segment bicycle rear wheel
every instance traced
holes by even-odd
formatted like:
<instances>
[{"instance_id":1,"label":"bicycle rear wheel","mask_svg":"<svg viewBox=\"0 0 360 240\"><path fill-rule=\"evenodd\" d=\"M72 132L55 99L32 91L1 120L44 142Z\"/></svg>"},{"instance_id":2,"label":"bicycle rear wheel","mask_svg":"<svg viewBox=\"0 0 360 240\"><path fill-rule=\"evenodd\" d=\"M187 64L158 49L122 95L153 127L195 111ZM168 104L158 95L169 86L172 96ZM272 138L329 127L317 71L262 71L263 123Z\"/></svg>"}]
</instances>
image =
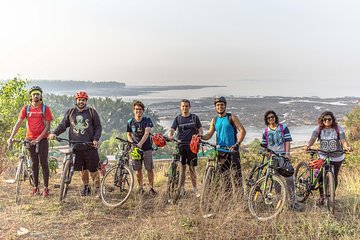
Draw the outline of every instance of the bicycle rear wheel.
<instances>
[{"instance_id":1,"label":"bicycle rear wheel","mask_svg":"<svg viewBox=\"0 0 360 240\"><path fill-rule=\"evenodd\" d=\"M324 184L325 196L326 205L328 209L331 214L334 214L335 210L335 182L333 173L331 171L327 171L325 175L325 180Z\"/></svg>"},{"instance_id":2,"label":"bicycle rear wheel","mask_svg":"<svg viewBox=\"0 0 360 240\"><path fill-rule=\"evenodd\" d=\"M21 195L20 197L21 185L22 180L23 182L24 172L24 158L20 158L16 172L16 180L15 178L16 184L16 198L15 196L16 204L20 205L20 201Z\"/></svg>"},{"instance_id":3,"label":"bicycle rear wheel","mask_svg":"<svg viewBox=\"0 0 360 240\"><path fill-rule=\"evenodd\" d=\"M307 163L303 161L299 163L296 167L295 172L295 192L296 200L300 202L305 202L309 196L310 192L311 182L311 173Z\"/></svg>"},{"instance_id":4,"label":"bicycle rear wheel","mask_svg":"<svg viewBox=\"0 0 360 240\"><path fill-rule=\"evenodd\" d=\"M273 175L267 178L265 176L261 177L250 190L248 202L250 213L258 219L258 220L263 221L269 220L276 217L282 210L285 204L287 197L286 188L284 182L277 176Z\"/></svg>"},{"instance_id":5,"label":"bicycle rear wheel","mask_svg":"<svg viewBox=\"0 0 360 240\"><path fill-rule=\"evenodd\" d=\"M214 182L215 171L214 167L209 167L206 172L205 174L203 187L203 191L201 196L200 207L204 214L207 214L214 210L215 197L216 191L215 180Z\"/></svg>"},{"instance_id":6,"label":"bicycle rear wheel","mask_svg":"<svg viewBox=\"0 0 360 240\"><path fill-rule=\"evenodd\" d=\"M179 197L180 193L180 185L179 187L180 175L179 170L177 164L178 163L172 162L170 166L169 177L168 175L167 192L167 200L170 201L175 204Z\"/></svg>"},{"instance_id":7,"label":"bicycle rear wheel","mask_svg":"<svg viewBox=\"0 0 360 240\"><path fill-rule=\"evenodd\" d=\"M126 202L129 197L134 185L134 177L132 172L127 166L121 165L115 165L108 170L105 174L101 181L100 190L100 194L102 201L106 206L111 207L115 207L120 206Z\"/></svg>"},{"instance_id":8,"label":"bicycle rear wheel","mask_svg":"<svg viewBox=\"0 0 360 240\"><path fill-rule=\"evenodd\" d=\"M68 189L69 185L69 181L68 181L70 177L71 161L67 160L66 159L65 164L63 170L62 176L61 177L60 188L60 192L59 199L60 201L64 200L67 194Z\"/></svg>"}]
</instances>

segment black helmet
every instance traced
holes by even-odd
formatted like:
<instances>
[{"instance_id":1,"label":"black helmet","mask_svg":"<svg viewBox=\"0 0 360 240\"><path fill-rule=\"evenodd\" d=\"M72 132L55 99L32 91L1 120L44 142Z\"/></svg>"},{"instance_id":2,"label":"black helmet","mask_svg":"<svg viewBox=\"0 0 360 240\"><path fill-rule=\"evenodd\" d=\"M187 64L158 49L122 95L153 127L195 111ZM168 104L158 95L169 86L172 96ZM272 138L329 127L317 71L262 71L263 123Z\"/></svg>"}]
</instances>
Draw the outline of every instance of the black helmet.
<instances>
[{"instance_id":1,"label":"black helmet","mask_svg":"<svg viewBox=\"0 0 360 240\"><path fill-rule=\"evenodd\" d=\"M227 103L226 98L222 96L218 97L215 97L214 101L214 105L216 105L216 103L221 102L223 102L226 106Z\"/></svg>"},{"instance_id":2,"label":"black helmet","mask_svg":"<svg viewBox=\"0 0 360 240\"><path fill-rule=\"evenodd\" d=\"M42 95L43 92L41 88L42 87L36 86L32 86L29 91L30 96L31 95L33 91L39 91Z\"/></svg>"},{"instance_id":3,"label":"black helmet","mask_svg":"<svg viewBox=\"0 0 360 240\"><path fill-rule=\"evenodd\" d=\"M276 160L278 161L276 165L278 166L276 168L279 174L284 177L291 177L294 173L294 169L292 165L289 160L286 159L282 157L273 157L273 160L276 161Z\"/></svg>"}]
</instances>

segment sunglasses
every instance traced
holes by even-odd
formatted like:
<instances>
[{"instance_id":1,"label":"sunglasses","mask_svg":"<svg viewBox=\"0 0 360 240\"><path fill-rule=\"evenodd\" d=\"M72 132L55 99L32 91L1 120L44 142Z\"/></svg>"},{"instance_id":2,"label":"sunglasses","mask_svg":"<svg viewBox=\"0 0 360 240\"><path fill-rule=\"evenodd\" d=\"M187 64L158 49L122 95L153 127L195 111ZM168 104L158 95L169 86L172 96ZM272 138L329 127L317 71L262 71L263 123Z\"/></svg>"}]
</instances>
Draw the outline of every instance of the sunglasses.
<instances>
[{"instance_id":1,"label":"sunglasses","mask_svg":"<svg viewBox=\"0 0 360 240\"><path fill-rule=\"evenodd\" d=\"M138 111L142 111L144 109L140 108L136 108L133 110Z\"/></svg>"},{"instance_id":2,"label":"sunglasses","mask_svg":"<svg viewBox=\"0 0 360 240\"><path fill-rule=\"evenodd\" d=\"M268 116L266 119L268 120L273 119L275 119L275 116Z\"/></svg>"},{"instance_id":3,"label":"sunglasses","mask_svg":"<svg viewBox=\"0 0 360 240\"><path fill-rule=\"evenodd\" d=\"M323 118L323 122L328 121L332 121L332 118Z\"/></svg>"}]
</instances>

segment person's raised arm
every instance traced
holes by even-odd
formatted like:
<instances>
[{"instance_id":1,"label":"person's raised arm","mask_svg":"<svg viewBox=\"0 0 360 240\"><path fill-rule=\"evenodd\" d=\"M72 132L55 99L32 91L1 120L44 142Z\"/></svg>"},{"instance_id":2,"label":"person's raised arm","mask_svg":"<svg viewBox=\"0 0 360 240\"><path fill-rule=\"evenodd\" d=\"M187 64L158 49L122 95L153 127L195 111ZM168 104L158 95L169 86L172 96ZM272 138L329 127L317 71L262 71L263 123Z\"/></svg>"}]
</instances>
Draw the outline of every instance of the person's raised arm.
<instances>
[{"instance_id":1,"label":"person's raised arm","mask_svg":"<svg viewBox=\"0 0 360 240\"><path fill-rule=\"evenodd\" d=\"M207 133L201 136L201 139L204 140L209 140L213 135L215 131L214 122L214 117L211 121L209 129Z\"/></svg>"}]
</instances>

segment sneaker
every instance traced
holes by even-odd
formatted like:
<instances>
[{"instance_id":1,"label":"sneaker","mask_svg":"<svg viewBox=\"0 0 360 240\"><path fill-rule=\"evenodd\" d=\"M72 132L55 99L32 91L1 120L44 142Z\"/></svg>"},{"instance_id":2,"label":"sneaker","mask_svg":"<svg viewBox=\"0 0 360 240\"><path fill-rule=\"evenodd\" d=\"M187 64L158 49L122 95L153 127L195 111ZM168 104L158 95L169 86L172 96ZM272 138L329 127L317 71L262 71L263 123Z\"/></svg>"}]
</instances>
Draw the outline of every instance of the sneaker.
<instances>
[{"instance_id":1,"label":"sneaker","mask_svg":"<svg viewBox=\"0 0 360 240\"><path fill-rule=\"evenodd\" d=\"M289 208L291 210L299 212L303 212L304 210L304 208L297 202L295 202L291 204Z\"/></svg>"},{"instance_id":2,"label":"sneaker","mask_svg":"<svg viewBox=\"0 0 360 240\"><path fill-rule=\"evenodd\" d=\"M138 192L140 196L141 195L144 195L145 194L145 190L143 188L139 188Z\"/></svg>"},{"instance_id":3,"label":"sneaker","mask_svg":"<svg viewBox=\"0 0 360 240\"><path fill-rule=\"evenodd\" d=\"M321 196L316 202L316 205L319 206L323 206L325 203L325 198Z\"/></svg>"},{"instance_id":4,"label":"sneaker","mask_svg":"<svg viewBox=\"0 0 360 240\"><path fill-rule=\"evenodd\" d=\"M196 188L195 189L194 187L193 192L196 198L199 198L201 196L200 193L199 194Z\"/></svg>"},{"instance_id":5,"label":"sneaker","mask_svg":"<svg viewBox=\"0 0 360 240\"><path fill-rule=\"evenodd\" d=\"M33 188L30 193L29 192L30 197L38 195L40 195L40 193L39 188Z\"/></svg>"},{"instance_id":6,"label":"sneaker","mask_svg":"<svg viewBox=\"0 0 360 240\"><path fill-rule=\"evenodd\" d=\"M155 196L157 195L157 192L152 188L150 188L149 193L150 195Z\"/></svg>"},{"instance_id":7,"label":"sneaker","mask_svg":"<svg viewBox=\"0 0 360 240\"><path fill-rule=\"evenodd\" d=\"M46 187L45 186L43 193L43 197L48 197L49 195L49 189Z\"/></svg>"},{"instance_id":8,"label":"sneaker","mask_svg":"<svg viewBox=\"0 0 360 240\"><path fill-rule=\"evenodd\" d=\"M86 184L81 192L81 196L86 196L90 195L91 190L90 186L87 185Z\"/></svg>"}]
</instances>

